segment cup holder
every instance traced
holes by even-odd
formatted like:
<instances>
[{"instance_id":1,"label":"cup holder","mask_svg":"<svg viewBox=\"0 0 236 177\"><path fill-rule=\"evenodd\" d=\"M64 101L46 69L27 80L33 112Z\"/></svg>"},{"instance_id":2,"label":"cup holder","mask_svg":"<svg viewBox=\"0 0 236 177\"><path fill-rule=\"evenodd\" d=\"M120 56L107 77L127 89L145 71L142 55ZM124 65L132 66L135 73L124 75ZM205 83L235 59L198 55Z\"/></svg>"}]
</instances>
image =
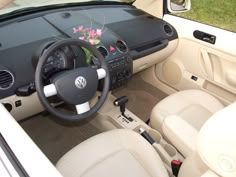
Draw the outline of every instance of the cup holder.
<instances>
[{"instance_id":1,"label":"cup holder","mask_svg":"<svg viewBox=\"0 0 236 177\"><path fill-rule=\"evenodd\" d=\"M151 137L153 138L156 143L153 144L154 149L155 149L160 156L163 161L164 162L169 165L173 159L176 159L176 157L178 154L177 149L176 151L175 147L170 144L167 143L162 137L162 136L157 130L153 129L149 128L151 129L146 129L146 130ZM139 129L144 127L141 126L139 126L135 128L135 131L139 132Z\"/></svg>"},{"instance_id":2,"label":"cup holder","mask_svg":"<svg viewBox=\"0 0 236 177\"><path fill-rule=\"evenodd\" d=\"M172 145L168 144L164 144L163 147L166 152L167 152L170 157L175 157L173 156L177 155L177 151L176 150Z\"/></svg>"},{"instance_id":3,"label":"cup holder","mask_svg":"<svg viewBox=\"0 0 236 177\"><path fill-rule=\"evenodd\" d=\"M156 143L160 144L162 139L162 135L157 131L153 129L149 129L148 132L150 136L154 139Z\"/></svg>"}]
</instances>

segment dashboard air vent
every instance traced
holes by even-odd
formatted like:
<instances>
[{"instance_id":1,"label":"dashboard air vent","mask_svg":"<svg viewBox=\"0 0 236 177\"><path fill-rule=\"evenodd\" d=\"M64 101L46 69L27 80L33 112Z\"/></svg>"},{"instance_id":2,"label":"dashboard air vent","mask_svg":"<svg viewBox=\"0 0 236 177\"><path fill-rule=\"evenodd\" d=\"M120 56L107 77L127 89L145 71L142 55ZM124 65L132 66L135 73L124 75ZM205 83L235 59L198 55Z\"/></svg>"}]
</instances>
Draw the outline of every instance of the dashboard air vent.
<instances>
[{"instance_id":1,"label":"dashboard air vent","mask_svg":"<svg viewBox=\"0 0 236 177\"><path fill-rule=\"evenodd\" d=\"M120 52L125 53L129 50L128 49L124 41L118 40L116 43L117 48Z\"/></svg>"},{"instance_id":2,"label":"dashboard air vent","mask_svg":"<svg viewBox=\"0 0 236 177\"><path fill-rule=\"evenodd\" d=\"M14 82L14 78L12 73L6 70L0 70L0 90L4 90L8 89L12 86Z\"/></svg>"},{"instance_id":3,"label":"dashboard air vent","mask_svg":"<svg viewBox=\"0 0 236 177\"><path fill-rule=\"evenodd\" d=\"M98 50L103 56L105 59L108 55L108 52L106 48L104 46L100 46L97 48Z\"/></svg>"},{"instance_id":4,"label":"dashboard air vent","mask_svg":"<svg viewBox=\"0 0 236 177\"><path fill-rule=\"evenodd\" d=\"M165 24L163 28L164 28L165 33L169 36L171 36L173 34L173 30L171 26L167 24Z\"/></svg>"}]
</instances>

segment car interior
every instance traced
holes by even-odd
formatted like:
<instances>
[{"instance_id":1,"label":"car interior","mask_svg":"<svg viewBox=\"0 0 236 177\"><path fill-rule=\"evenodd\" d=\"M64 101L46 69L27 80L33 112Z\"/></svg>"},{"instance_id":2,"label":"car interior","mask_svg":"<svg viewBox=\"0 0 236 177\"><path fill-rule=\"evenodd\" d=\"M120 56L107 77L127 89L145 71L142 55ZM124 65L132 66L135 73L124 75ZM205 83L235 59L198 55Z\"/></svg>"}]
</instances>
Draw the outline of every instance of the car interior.
<instances>
[{"instance_id":1,"label":"car interior","mask_svg":"<svg viewBox=\"0 0 236 177\"><path fill-rule=\"evenodd\" d=\"M175 12L171 7L172 0L137 0L132 3L112 2L90 2L65 4L46 8L27 9L23 12L11 14L0 23L0 169L8 169L1 176L17 176L114 177L227 177L236 177L236 130L235 126L236 104L236 37L235 33L178 17L167 12ZM184 5L186 9L190 8L190 1L186 0Z\"/></svg>"}]
</instances>

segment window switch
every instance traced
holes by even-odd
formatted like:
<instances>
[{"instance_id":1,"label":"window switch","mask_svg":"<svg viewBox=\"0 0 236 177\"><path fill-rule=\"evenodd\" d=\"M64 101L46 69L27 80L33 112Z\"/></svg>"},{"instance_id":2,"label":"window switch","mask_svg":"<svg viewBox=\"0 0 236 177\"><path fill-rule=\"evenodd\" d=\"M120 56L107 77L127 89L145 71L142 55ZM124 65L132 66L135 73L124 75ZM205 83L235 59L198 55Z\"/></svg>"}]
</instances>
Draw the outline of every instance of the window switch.
<instances>
[{"instance_id":1,"label":"window switch","mask_svg":"<svg viewBox=\"0 0 236 177\"><path fill-rule=\"evenodd\" d=\"M199 80L197 79L199 78L195 76L191 76L191 79L195 81Z\"/></svg>"}]
</instances>

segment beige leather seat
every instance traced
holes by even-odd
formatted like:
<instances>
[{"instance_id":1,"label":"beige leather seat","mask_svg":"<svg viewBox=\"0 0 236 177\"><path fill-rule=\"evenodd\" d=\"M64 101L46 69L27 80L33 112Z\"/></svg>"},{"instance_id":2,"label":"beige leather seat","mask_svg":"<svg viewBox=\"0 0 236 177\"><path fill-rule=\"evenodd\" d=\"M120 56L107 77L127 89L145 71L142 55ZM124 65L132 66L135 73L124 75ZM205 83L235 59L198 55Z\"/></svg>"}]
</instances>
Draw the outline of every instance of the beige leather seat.
<instances>
[{"instance_id":1,"label":"beige leather seat","mask_svg":"<svg viewBox=\"0 0 236 177\"><path fill-rule=\"evenodd\" d=\"M142 137L138 133L128 130L121 129L117 129L100 134L89 139L80 144L71 150L62 157L57 164L57 169L61 172L63 176L68 177L134 177L167 177L168 175L166 170L160 158L152 146Z\"/></svg>"},{"instance_id":2,"label":"beige leather seat","mask_svg":"<svg viewBox=\"0 0 236 177\"><path fill-rule=\"evenodd\" d=\"M223 104L219 102L216 98L209 94L205 92L198 90L184 90L171 95L164 99L156 105L153 109L151 113L150 122L150 126L158 131L169 141L186 157L192 152L196 149L196 138L199 131L202 126L208 119L212 115L220 109L224 108Z\"/></svg>"},{"instance_id":3,"label":"beige leather seat","mask_svg":"<svg viewBox=\"0 0 236 177\"><path fill-rule=\"evenodd\" d=\"M236 177L236 127L236 102L231 105L219 111L215 114L204 124L199 133L197 139L197 147L196 151L187 157L181 167L178 177Z\"/></svg>"},{"instance_id":4,"label":"beige leather seat","mask_svg":"<svg viewBox=\"0 0 236 177\"><path fill-rule=\"evenodd\" d=\"M76 177L80 176L85 177L142 177L148 176L157 177L167 177L168 175L158 155L149 143L136 133L128 130L113 130L96 136L82 143L74 148L65 155L60 160L57 165L57 167L64 177ZM203 126L198 134L196 151L192 152L184 161L179 172L178 177L236 177L236 130L235 126L236 104L235 103L213 115Z\"/></svg>"}]
</instances>

